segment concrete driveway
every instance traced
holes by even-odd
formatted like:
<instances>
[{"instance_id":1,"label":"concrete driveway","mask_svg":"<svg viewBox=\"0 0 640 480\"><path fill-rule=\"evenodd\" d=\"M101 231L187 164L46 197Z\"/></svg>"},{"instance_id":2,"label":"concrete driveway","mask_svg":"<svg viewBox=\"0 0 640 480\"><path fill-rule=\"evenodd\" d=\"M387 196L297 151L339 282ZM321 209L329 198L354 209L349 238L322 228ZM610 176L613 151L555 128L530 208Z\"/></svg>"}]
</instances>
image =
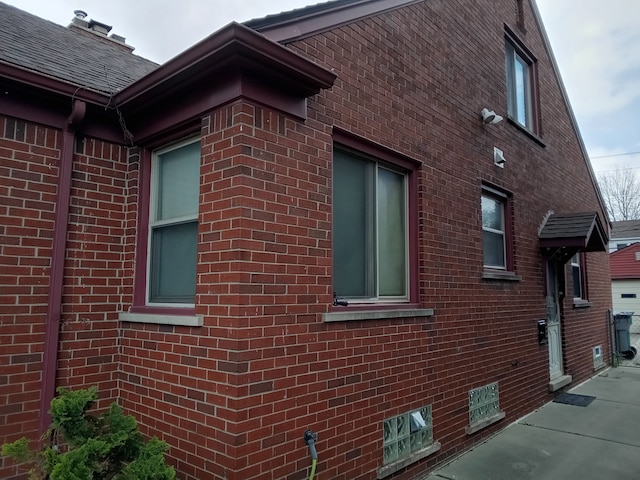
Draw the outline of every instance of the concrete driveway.
<instances>
[{"instance_id":1,"label":"concrete driveway","mask_svg":"<svg viewBox=\"0 0 640 480\"><path fill-rule=\"evenodd\" d=\"M586 407L555 403L549 403L537 411L505 429L499 434L421 480L561 480L574 479L587 480L640 479L640 367L619 367L608 370L569 392L577 394L595 396L595 400Z\"/></svg>"}]
</instances>

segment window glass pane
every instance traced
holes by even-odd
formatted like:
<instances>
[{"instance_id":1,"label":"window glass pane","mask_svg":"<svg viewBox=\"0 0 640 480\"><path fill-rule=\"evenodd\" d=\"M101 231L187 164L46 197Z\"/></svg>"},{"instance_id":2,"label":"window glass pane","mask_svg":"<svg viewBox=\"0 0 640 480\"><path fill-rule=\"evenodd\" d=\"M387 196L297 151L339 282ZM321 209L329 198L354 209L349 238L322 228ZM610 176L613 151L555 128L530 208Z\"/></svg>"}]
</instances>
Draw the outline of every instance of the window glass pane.
<instances>
[{"instance_id":1,"label":"window glass pane","mask_svg":"<svg viewBox=\"0 0 640 480\"><path fill-rule=\"evenodd\" d=\"M484 265L492 267L505 268L505 259L504 238L503 234L486 231L483 231L483 245Z\"/></svg>"},{"instance_id":2,"label":"window glass pane","mask_svg":"<svg viewBox=\"0 0 640 480\"><path fill-rule=\"evenodd\" d=\"M401 296L406 295L406 244L405 191L404 176L386 169L378 168L378 220L379 296Z\"/></svg>"},{"instance_id":3,"label":"window glass pane","mask_svg":"<svg viewBox=\"0 0 640 480\"><path fill-rule=\"evenodd\" d=\"M189 222L174 225L155 228L152 233L151 253L152 257L150 277L150 300L154 302L187 303L194 303L195 297L197 250L197 238L198 222Z\"/></svg>"},{"instance_id":4,"label":"window glass pane","mask_svg":"<svg viewBox=\"0 0 640 480\"><path fill-rule=\"evenodd\" d=\"M195 142L171 151L158 155L157 168L158 182L156 220L163 220L197 214L198 210L199 196L200 142Z\"/></svg>"},{"instance_id":5,"label":"window glass pane","mask_svg":"<svg viewBox=\"0 0 640 480\"><path fill-rule=\"evenodd\" d=\"M516 107L514 79L514 63L515 53L512 46L507 42L505 52L506 69L507 91L508 112L511 117L516 117Z\"/></svg>"},{"instance_id":6,"label":"window glass pane","mask_svg":"<svg viewBox=\"0 0 640 480\"><path fill-rule=\"evenodd\" d=\"M573 291L573 298L582 298L582 283L580 267L580 261L579 256L577 253L571 260L572 275Z\"/></svg>"},{"instance_id":7,"label":"window glass pane","mask_svg":"<svg viewBox=\"0 0 640 480\"><path fill-rule=\"evenodd\" d=\"M503 230L503 226L502 203L496 199L484 196L482 196L482 224L484 228L489 228L502 231Z\"/></svg>"},{"instance_id":8,"label":"window glass pane","mask_svg":"<svg viewBox=\"0 0 640 480\"><path fill-rule=\"evenodd\" d=\"M367 179L372 176L370 171L372 167L369 163L340 152L335 152L334 156L333 179L333 258L334 288L339 296L352 297L372 296L367 287L370 268L368 262L370 252L368 246L367 238L371 239L370 215L368 209L371 194Z\"/></svg>"},{"instance_id":9,"label":"window glass pane","mask_svg":"<svg viewBox=\"0 0 640 480\"><path fill-rule=\"evenodd\" d=\"M528 87L527 81L528 71L528 65L520 57L516 55L515 60L515 73L514 71L515 79L516 99L517 103L516 108L516 120L523 125L527 125L528 123L527 119Z\"/></svg>"}]
</instances>

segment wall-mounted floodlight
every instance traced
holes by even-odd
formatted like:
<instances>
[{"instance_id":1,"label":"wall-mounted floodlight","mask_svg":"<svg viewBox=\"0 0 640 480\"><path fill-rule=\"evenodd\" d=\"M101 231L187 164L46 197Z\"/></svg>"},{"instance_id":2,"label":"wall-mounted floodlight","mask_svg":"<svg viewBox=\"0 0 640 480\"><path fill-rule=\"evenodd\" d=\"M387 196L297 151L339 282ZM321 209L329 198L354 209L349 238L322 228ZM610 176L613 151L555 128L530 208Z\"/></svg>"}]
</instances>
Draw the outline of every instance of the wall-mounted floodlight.
<instances>
[{"instance_id":1,"label":"wall-mounted floodlight","mask_svg":"<svg viewBox=\"0 0 640 480\"><path fill-rule=\"evenodd\" d=\"M486 108L483 108L481 112L482 117L485 124L496 124L503 120L503 117L495 113L495 111L491 111Z\"/></svg>"}]
</instances>

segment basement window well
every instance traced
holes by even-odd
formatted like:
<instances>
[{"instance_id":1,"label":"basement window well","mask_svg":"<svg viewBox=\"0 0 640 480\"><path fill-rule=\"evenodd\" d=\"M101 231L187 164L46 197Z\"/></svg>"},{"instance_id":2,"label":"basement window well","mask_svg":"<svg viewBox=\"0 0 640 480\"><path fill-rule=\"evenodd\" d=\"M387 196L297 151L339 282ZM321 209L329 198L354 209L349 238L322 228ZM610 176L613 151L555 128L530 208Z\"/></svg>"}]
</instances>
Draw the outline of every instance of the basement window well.
<instances>
[{"instance_id":1,"label":"basement window well","mask_svg":"<svg viewBox=\"0 0 640 480\"><path fill-rule=\"evenodd\" d=\"M382 479L419 460L436 452L440 449L440 443L433 440L433 430L431 410L431 404L422 408L385 419L382 424L383 436L383 467L378 470L378 479Z\"/></svg>"}]
</instances>

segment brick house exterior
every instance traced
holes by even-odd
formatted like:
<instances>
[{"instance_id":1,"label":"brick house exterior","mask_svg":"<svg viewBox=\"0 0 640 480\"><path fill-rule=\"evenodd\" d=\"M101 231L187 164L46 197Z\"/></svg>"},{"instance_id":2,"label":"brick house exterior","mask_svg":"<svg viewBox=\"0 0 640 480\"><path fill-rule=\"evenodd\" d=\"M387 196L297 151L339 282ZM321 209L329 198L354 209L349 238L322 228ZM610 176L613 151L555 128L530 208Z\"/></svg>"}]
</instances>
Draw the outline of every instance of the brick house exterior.
<instances>
[{"instance_id":1,"label":"brick house exterior","mask_svg":"<svg viewBox=\"0 0 640 480\"><path fill-rule=\"evenodd\" d=\"M0 37L15 48L0 51L0 212L0 345L0 443L26 436L35 439L47 424L47 407L56 387L99 386L102 407L115 400L136 416L143 432L168 441L168 457L183 480L307 479L311 462L302 435L307 428L318 433L318 476L333 479L414 478L552 399L561 388L579 383L610 362L607 314L611 304L606 214L534 3L527 0L442 1L438 0L338 0L221 29L161 67L133 55L121 38L106 37L81 17L65 29L0 3ZM196 188L188 189L188 168L172 166L198 144ZM20 469L3 458L0 478L24 478ZM498 124L480 115L483 107L504 117ZM179 211L173 217L160 215L158 204Z\"/></svg>"}]
</instances>

